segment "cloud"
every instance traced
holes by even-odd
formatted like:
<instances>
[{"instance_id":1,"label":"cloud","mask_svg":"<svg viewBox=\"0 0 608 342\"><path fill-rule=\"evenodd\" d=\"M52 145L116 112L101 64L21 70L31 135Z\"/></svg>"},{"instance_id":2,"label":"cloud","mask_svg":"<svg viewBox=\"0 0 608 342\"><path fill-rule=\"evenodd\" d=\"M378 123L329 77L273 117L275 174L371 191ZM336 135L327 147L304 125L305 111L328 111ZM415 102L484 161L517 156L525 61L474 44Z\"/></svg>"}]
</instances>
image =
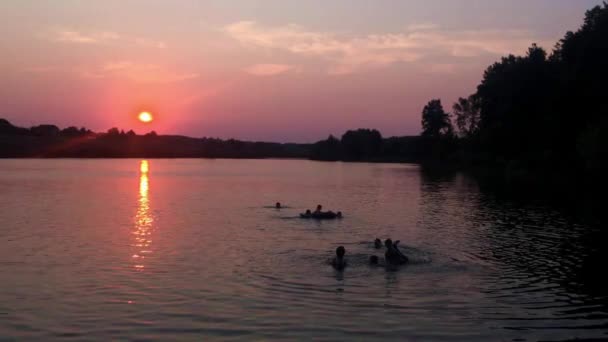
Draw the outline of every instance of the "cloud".
<instances>
[{"instance_id":1,"label":"cloud","mask_svg":"<svg viewBox=\"0 0 608 342\"><path fill-rule=\"evenodd\" d=\"M258 76L270 76L279 74L287 72L296 68L290 65L280 64L257 64L244 69L247 73Z\"/></svg>"},{"instance_id":2,"label":"cloud","mask_svg":"<svg viewBox=\"0 0 608 342\"><path fill-rule=\"evenodd\" d=\"M62 71L62 68L55 66L35 66L33 67L25 67L23 71L30 73L42 74L47 73L51 73L59 71Z\"/></svg>"},{"instance_id":3,"label":"cloud","mask_svg":"<svg viewBox=\"0 0 608 342\"><path fill-rule=\"evenodd\" d=\"M97 37L86 35L80 33L75 31L64 30L62 31L58 31L56 35L56 41L62 42L82 44L92 44L97 43L105 39L102 37Z\"/></svg>"},{"instance_id":4,"label":"cloud","mask_svg":"<svg viewBox=\"0 0 608 342\"><path fill-rule=\"evenodd\" d=\"M114 61L95 66L74 66L70 67L48 66L29 67L23 71L41 74L54 72L75 74L79 77L87 79L98 79L115 78L124 79L139 83L170 83L184 81L197 78L201 75L197 73L185 72L179 72L171 70L161 65L153 64L139 63L126 60L122 61Z\"/></svg>"},{"instance_id":5,"label":"cloud","mask_svg":"<svg viewBox=\"0 0 608 342\"><path fill-rule=\"evenodd\" d=\"M172 71L160 65L140 63L129 61L113 61L105 64L92 70L85 70L80 74L85 77L92 78L120 77L129 79L136 82L145 83L169 83L187 80L200 77L198 73L188 73Z\"/></svg>"},{"instance_id":6,"label":"cloud","mask_svg":"<svg viewBox=\"0 0 608 342\"><path fill-rule=\"evenodd\" d=\"M413 31L432 30L439 29L439 26L433 23L415 23L417 24L412 24L407 26L407 30L409 31Z\"/></svg>"},{"instance_id":7,"label":"cloud","mask_svg":"<svg viewBox=\"0 0 608 342\"><path fill-rule=\"evenodd\" d=\"M122 39L121 35L117 33L104 31L100 32L96 32L84 33L68 29L57 29L52 31L46 35L49 39L57 42L79 44L100 44L118 40Z\"/></svg>"},{"instance_id":8,"label":"cloud","mask_svg":"<svg viewBox=\"0 0 608 342\"><path fill-rule=\"evenodd\" d=\"M371 34L356 36L309 30L294 24L273 27L261 25L253 21L239 21L223 27L223 32L245 46L265 49L286 51L293 54L321 58L329 63L327 71L332 74L346 74L366 69L384 67L399 62L414 62L431 57L444 57L470 58L485 55L503 55L522 52L535 40L532 33L522 30L445 30L434 24L428 23L410 25L404 32Z\"/></svg>"},{"instance_id":9,"label":"cloud","mask_svg":"<svg viewBox=\"0 0 608 342\"><path fill-rule=\"evenodd\" d=\"M42 34L43 37L51 41L70 44L88 44L105 45L115 43L119 43L135 45L162 49L166 48L166 44L163 42L141 37L137 37L120 34L116 32L106 31L96 31L84 32L63 28L58 28Z\"/></svg>"},{"instance_id":10,"label":"cloud","mask_svg":"<svg viewBox=\"0 0 608 342\"><path fill-rule=\"evenodd\" d=\"M161 49L165 49L167 46L165 42L152 40L143 38L134 38L132 41L137 45L147 47L151 47Z\"/></svg>"}]
</instances>

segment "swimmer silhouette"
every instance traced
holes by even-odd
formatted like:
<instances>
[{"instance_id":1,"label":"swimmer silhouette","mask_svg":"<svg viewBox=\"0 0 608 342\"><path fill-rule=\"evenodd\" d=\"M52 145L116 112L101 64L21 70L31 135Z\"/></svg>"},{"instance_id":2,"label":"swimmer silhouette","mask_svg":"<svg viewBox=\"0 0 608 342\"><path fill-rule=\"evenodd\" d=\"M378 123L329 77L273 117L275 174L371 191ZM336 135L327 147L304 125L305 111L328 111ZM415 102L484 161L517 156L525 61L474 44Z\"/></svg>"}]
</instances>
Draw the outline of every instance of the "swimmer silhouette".
<instances>
[{"instance_id":1,"label":"swimmer silhouette","mask_svg":"<svg viewBox=\"0 0 608 342\"><path fill-rule=\"evenodd\" d=\"M400 242L400 240L398 240L393 243L393 246L400 256L403 263L407 263L409 260L409 258L402 253L399 248L398 245Z\"/></svg>"},{"instance_id":2,"label":"swimmer silhouette","mask_svg":"<svg viewBox=\"0 0 608 342\"><path fill-rule=\"evenodd\" d=\"M300 213L300 217L303 218L311 218L312 216L311 210L309 209L307 209L305 213Z\"/></svg>"},{"instance_id":3,"label":"swimmer silhouette","mask_svg":"<svg viewBox=\"0 0 608 342\"><path fill-rule=\"evenodd\" d=\"M281 204L282 203L278 202L275 204L275 208L277 209L281 209Z\"/></svg>"},{"instance_id":4,"label":"swimmer silhouette","mask_svg":"<svg viewBox=\"0 0 608 342\"><path fill-rule=\"evenodd\" d=\"M322 210L322 206L318 205L316 210L315 211L311 213L311 211L307 209L306 213L300 213L300 217L303 218L310 218L322 220L323 219L339 219L343 218L342 212L340 210L336 213L335 213L331 211L323 212Z\"/></svg>"},{"instance_id":5,"label":"swimmer silhouette","mask_svg":"<svg viewBox=\"0 0 608 342\"><path fill-rule=\"evenodd\" d=\"M371 257L370 255L369 261L370 265L378 265L379 261L379 258L377 256L373 255Z\"/></svg>"},{"instance_id":6,"label":"swimmer silhouette","mask_svg":"<svg viewBox=\"0 0 608 342\"><path fill-rule=\"evenodd\" d=\"M335 269L339 270L343 270L346 266L346 261L344 258L345 253L345 249L343 246L339 246L336 250L336 256L332 261L332 265Z\"/></svg>"},{"instance_id":7,"label":"swimmer silhouette","mask_svg":"<svg viewBox=\"0 0 608 342\"><path fill-rule=\"evenodd\" d=\"M404 255L401 252L398 248L396 244L393 243L391 239L385 239L385 245L387 249L385 253L385 257L387 264L398 265L404 264L408 262L408 258Z\"/></svg>"},{"instance_id":8,"label":"swimmer silhouette","mask_svg":"<svg viewBox=\"0 0 608 342\"><path fill-rule=\"evenodd\" d=\"M377 249L381 249L382 247L382 243L380 239L378 238L377 237L374 241L374 248Z\"/></svg>"}]
</instances>

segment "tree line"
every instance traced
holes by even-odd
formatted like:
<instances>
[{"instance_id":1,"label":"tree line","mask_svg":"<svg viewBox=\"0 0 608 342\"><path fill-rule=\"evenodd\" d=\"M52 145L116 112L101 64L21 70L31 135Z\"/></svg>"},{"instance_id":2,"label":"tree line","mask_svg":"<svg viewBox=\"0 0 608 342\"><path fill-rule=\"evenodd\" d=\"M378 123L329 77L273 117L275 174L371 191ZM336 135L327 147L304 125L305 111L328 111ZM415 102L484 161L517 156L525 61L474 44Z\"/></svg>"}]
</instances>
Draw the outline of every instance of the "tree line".
<instances>
[{"instance_id":1,"label":"tree line","mask_svg":"<svg viewBox=\"0 0 608 342\"><path fill-rule=\"evenodd\" d=\"M421 112L422 133L420 137L382 139L376 130L349 131L339 140L332 136L315 144L313 158L325 160L367 160L399 157L502 167L512 173L552 174L568 176L574 174L598 176L607 171L608 149L608 93L606 85L608 78L608 3L586 11L584 23L577 31L568 33L556 44L550 53L535 44L531 45L525 56L507 55L486 69L475 93L460 98L452 105L451 114L445 110L440 99L431 99Z\"/></svg>"},{"instance_id":2,"label":"tree line","mask_svg":"<svg viewBox=\"0 0 608 342\"><path fill-rule=\"evenodd\" d=\"M225 140L214 138L194 138L182 136L158 135L154 130L141 136L130 130L126 132L113 127L104 133L95 133L88 129L71 127L61 129L54 125L40 125L29 128L16 127L4 119L0 119L0 157L37 157L48 158L63 157L78 158L82 157L93 158L123 158L127 157L150 158L309 158L309 145L303 144L286 144L267 142L250 142L231 139Z\"/></svg>"}]
</instances>

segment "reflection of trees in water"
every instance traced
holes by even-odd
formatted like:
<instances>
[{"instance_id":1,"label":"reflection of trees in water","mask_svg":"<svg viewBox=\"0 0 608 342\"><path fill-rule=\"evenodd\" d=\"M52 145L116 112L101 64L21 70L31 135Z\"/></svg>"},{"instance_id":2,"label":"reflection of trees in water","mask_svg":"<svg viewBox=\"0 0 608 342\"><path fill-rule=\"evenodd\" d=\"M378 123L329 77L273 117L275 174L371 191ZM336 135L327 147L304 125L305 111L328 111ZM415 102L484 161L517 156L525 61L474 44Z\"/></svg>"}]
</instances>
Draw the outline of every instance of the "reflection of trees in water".
<instances>
[{"instance_id":1,"label":"reflection of trees in water","mask_svg":"<svg viewBox=\"0 0 608 342\"><path fill-rule=\"evenodd\" d=\"M441 165L429 164L423 164L419 167L421 180L423 185L440 185L445 182L452 182L455 178L459 172L454 168L450 167Z\"/></svg>"},{"instance_id":2,"label":"reflection of trees in water","mask_svg":"<svg viewBox=\"0 0 608 342\"><path fill-rule=\"evenodd\" d=\"M431 165L422 165L419 170L421 191L420 192L420 205L422 225L428 227L442 229L448 226L461 228L467 224L466 219L466 212L463 212L463 206L455 206L455 203L461 203L465 205L470 205L471 203L468 195L477 193L476 184L462 174L452 169L439 167ZM456 191L453 189L461 189Z\"/></svg>"},{"instance_id":3,"label":"reflection of trees in water","mask_svg":"<svg viewBox=\"0 0 608 342\"><path fill-rule=\"evenodd\" d=\"M500 267L501 275L502 289L510 287L513 294L527 299L528 305L559 301L565 307L558 312L564 314L575 308L580 308L580 313L587 312L583 305L600 305L605 312L608 308L608 288L600 272L604 267L599 264L606 260L606 254L598 244L594 236L598 236L596 229L578 221L576 217L568 217L562 213L545 206L531 206L523 202L505 202L501 199L489 201L491 197L486 195L486 200L480 202L481 210L487 210L489 224L483 232L493 260ZM531 295L536 290L553 294L549 301L546 296ZM595 307L589 309L589 313L599 309Z\"/></svg>"},{"instance_id":4,"label":"reflection of trees in water","mask_svg":"<svg viewBox=\"0 0 608 342\"><path fill-rule=\"evenodd\" d=\"M585 252L581 260L581 262L576 271L572 276L574 281L567 284L577 284L575 290L587 293L592 296L596 297L602 301L606 311L608 311L608 281L603 274L606 267L605 263L608 258L608 249L605 244L608 240L608 234L600 228L591 232L586 232L579 237L578 243L585 247Z\"/></svg>"},{"instance_id":5,"label":"reflection of trees in water","mask_svg":"<svg viewBox=\"0 0 608 342\"><path fill-rule=\"evenodd\" d=\"M459 232L466 235L464 248L470 248L469 253L491 262L499 267L500 275L497 283L491 281L489 291L507 291L524 297L527 290L538 290L577 299L589 304L601 305L605 312L608 308L608 283L603 277L604 262L608 257L605 245L607 234L600 229L602 218L588 205L594 201L583 201L581 196L559 198L554 194L549 198L531 192L524 188L514 188L489 174L478 177L474 175L438 170L434 168L421 168L421 206L423 225L440 229L447 223L463 229Z\"/></svg>"}]
</instances>

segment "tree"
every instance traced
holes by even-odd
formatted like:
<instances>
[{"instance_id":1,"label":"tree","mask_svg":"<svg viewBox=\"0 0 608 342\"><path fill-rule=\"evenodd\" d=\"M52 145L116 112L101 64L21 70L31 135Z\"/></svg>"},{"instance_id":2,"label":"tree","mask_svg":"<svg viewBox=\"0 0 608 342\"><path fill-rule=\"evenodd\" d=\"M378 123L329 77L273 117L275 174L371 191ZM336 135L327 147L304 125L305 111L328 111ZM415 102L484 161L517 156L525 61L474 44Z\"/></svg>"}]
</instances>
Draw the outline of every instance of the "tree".
<instances>
[{"instance_id":1,"label":"tree","mask_svg":"<svg viewBox=\"0 0 608 342\"><path fill-rule=\"evenodd\" d=\"M40 125L32 127L30 129L31 134L37 136L56 136L60 134L60 131L58 127L54 125L46 124L42 124L44 125Z\"/></svg>"},{"instance_id":2,"label":"tree","mask_svg":"<svg viewBox=\"0 0 608 342\"><path fill-rule=\"evenodd\" d=\"M480 144L486 152L497 160L525 159L529 161L538 160L540 151L549 150L556 138L555 133L558 129L552 129L557 123L555 113L558 109L554 101L557 84L557 76L553 65L546 57L546 52L534 43L529 49L526 56L517 56L511 55L502 58L500 62L495 63L486 69L482 81L478 86L476 95L480 111L479 132Z\"/></svg>"},{"instance_id":3,"label":"tree","mask_svg":"<svg viewBox=\"0 0 608 342\"><path fill-rule=\"evenodd\" d=\"M536 44L531 45L525 56L508 55L487 68L475 94L465 99L460 98L453 108L460 135L476 137L468 146L491 162L496 162L502 165L519 164L541 172L556 172L560 169L572 171L585 165L586 170L599 174L608 167L602 162L608 151L608 139L603 138L608 127L608 100L605 83L608 75L608 2L586 11L584 23L576 32L569 32L555 45L551 55ZM430 133L438 131L429 129Z\"/></svg>"},{"instance_id":4,"label":"tree","mask_svg":"<svg viewBox=\"0 0 608 342\"><path fill-rule=\"evenodd\" d=\"M372 129L358 129L356 130L349 130L341 137L341 142L343 157L349 160L362 160L369 158L378 157L382 148L382 137L378 130Z\"/></svg>"},{"instance_id":5,"label":"tree","mask_svg":"<svg viewBox=\"0 0 608 342\"><path fill-rule=\"evenodd\" d=\"M120 134L120 130L119 132L118 128L114 127L112 128L111 128L107 131L107 135L110 136L119 136Z\"/></svg>"},{"instance_id":6,"label":"tree","mask_svg":"<svg viewBox=\"0 0 608 342\"><path fill-rule=\"evenodd\" d=\"M93 133L91 130L84 128L86 127L81 127L79 131L79 132L81 136L89 135Z\"/></svg>"},{"instance_id":7,"label":"tree","mask_svg":"<svg viewBox=\"0 0 608 342\"><path fill-rule=\"evenodd\" d=\"M322 140L315 143L312 147L311 153L313 159L320 160L324 160L333 161L341 159L341 150L340 141L331 134L326 140Z\"/></svg>"},{"instance_id":8,"label":"tree","mask_svg":"<svg viewBox=\"0 0 608 342\"><path fill-rule=\"evenodd\" d=\"M445 136L450 136L453 134L453 130L449 115L449 114L444 111L440 99L433 99L427 103L422 112L422 124L423 130L422 135L428 137L437 138Z\"/></svg>"},{"instance_id":9,"label":"tree","mask_svg":"<svg viewBox=\"0 0 608 342\"><path fill-rule=\"evenodd\" d=\"M28 129L15 126L12 125L8 120L0 118L0 134L15 135L26 135L30 133Z\"/></svg>"},{"instance_id":10,"label":"tree","mask_svg":"<svg viewBox=\"0 0 608 342\"><path fill-rule=\"evenodd\" d=\"M453 112L458 130L461 137L469 138L475 134L478 130L480 121L480 109L479 98L474 94L466 98L459 98L457 102L453 106Z\"/></svg>"},{"instance_id":11,"label":"tree","mask_svg":"<svg viewBox=\"0 0 608 342\"><path fill-rule=\"evenodd\" d=\"M71 126L66 128L65 128L59 133L63 136L68 137L77 137L81 135L81 134L80 130L76 127L75 126Z\"/></svg>"}]
</instances>

